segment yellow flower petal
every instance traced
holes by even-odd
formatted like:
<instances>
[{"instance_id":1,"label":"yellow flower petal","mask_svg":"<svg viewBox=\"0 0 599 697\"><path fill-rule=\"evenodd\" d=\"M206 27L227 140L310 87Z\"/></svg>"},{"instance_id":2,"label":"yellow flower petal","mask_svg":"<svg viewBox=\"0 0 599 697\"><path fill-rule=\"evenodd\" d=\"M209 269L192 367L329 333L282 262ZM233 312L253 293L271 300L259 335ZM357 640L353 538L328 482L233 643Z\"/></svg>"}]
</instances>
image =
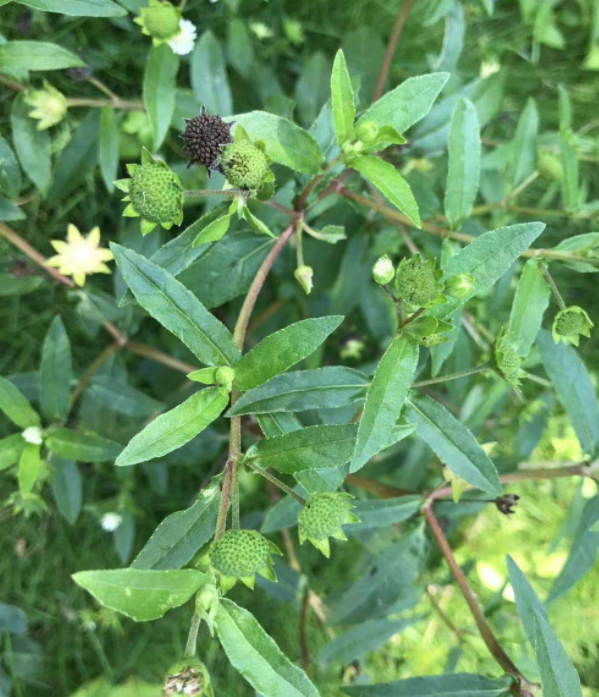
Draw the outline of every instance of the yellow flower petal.
<instances>
[{"instance_id":1,"label":"yellow flower petal","mask_svg":"<svg viewBox=\"0 0 599 697\"><path fill-rule=\"evenodd\" d=\"M67 238L69 243L73 244L81 241L82 237L80 232L76 226L72 224L69 224L67 230Z\"/></svg>"},{"instance_id":2,"label":"yellow flower petal","mask_svg":"<svg viewBox=\"0 0 599 697\"><path fill-rule=\"evenodd\" d=\"M51 240L51 244L54 249L60 254L64 252L67 248L67 246L68 246L66 242L61 240Z\"/></svg>"},{"instance_id":3,"label":"yellow flower petal","mask_svg":"<svg viewBox=\"0 0 599 697\"><path fill-rule=\"evenodd\" d=\"M101 234L99 226L95 226L90 232L87 238L88 242L94 246L98 246L100 242Z\"/></svg>"},{"instance_id":4,"label":"yellow flower petal","mask_svg":"<svg viewBox=\"0 0 599 697\"><path fill-rule=\"evenodd\" d=\"M77 285L82 287L85 283L86 279L86 274L83 272L75 272L73 275L74 280Z\"/></svg>"},{"instance_id":5,"label":"yellow flower petal","mask_svg":"<svg viewBox=\"0 0 599 697\"><path fill-rule=\"evenodd\" d=\"M51 257L46 260L46 265L48 266L55 267L59 267L62 262L62 258L58 255L56 255Z\"/></svg>"},{"instance_id":6,"label":"yellow flower petal","mask_svg":"<svg viewBox=\"0 0 599 697\"><path fill-rule=\"evenodd\" d=\"M96 267L94 271L98 273L111 274L111 270L107 265L103 263L99 263Z\"/></svg>"}]
</instances>

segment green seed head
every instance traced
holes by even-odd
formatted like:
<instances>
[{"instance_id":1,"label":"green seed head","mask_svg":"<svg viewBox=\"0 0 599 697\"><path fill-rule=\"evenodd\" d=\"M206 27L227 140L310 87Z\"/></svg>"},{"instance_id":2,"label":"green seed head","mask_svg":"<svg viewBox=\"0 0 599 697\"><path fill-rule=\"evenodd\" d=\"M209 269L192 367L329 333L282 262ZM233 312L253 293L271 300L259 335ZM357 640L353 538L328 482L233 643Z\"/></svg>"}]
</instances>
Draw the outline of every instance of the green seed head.
<instances>
[{"instance_id":1,"label":"green seed head","mask_svg":"<svg viewBox=\"0 0 599 697\"><path fill-rule=\"evenodd\" d=\"M570 336L581 333L585 328L587 323L583 314L572 311L565 311L557 320L556 325L556 329L559 334L566 336Z\"/></svg>"},{"instance_id":2,"label":"green seed head","mask_svg":"<svg viewBox=\"0 0 599 697\"><path fill-rule=\"evenodd\" d=\"M497 371L505 380L509 384L515 386L519 385L519 376L521 364L521 359L514 346L504 334L502 329L495 343L493 359L494 366Z\"/></svg>"},{"instance_id":3,"label":"green seed head","mask_svg":"<svg viewBox=\"0 0 599 697\"><path fill-rule=\"evenodd\" d=\"M149 35L156 39L165 40L169 39L175 36L179 31L180 14L178 9L168 2L151 3L144 13L144 25Z\"/></svg>"},{"instance_id":4,"label":"green seed head","mask_svg":"<svg viewBox=\"0 0 599 697\"><path fill-rule=\"evenodd\" d=\"M334 492L327 492L311 496L299 515L299 536L302 543L307 539L328 557L330 552L329 537L333 537L343 540L347 539L342 529L342 525L358 522L358 518L351 513L352 504L350 495Z\"/></svg>"},{"instance_id":5,"label":"green seed head","mask_svg":"<svg viewBox=\"0 0 599 697\"><path fill-rule=\"evenodd\" d=\"M230 529L225 533L221 539L215 542L210 552L210 557L213 568L224 576L232 578L245 578L253 576L256 572L260 571L269 565L272 548L268 540L254 530Z\"/></svg>"},{"instance_id":6,"label":"green seed head","mask_svg":"<svg viewBox=\"0 0 599 697\"><path fill-rule=\"evenodd\" d=\"M403 259L396 271L395 286L398 297L411 305L419 307L426 307L431 305L439 295L443 287L438 281L439 274L435 269L435 259L424 260L417 254L409 259Z\"/></svg>"},{"instance_id":7,"label":"green seed head","mask_svg":"<svg viewBox=\"0 0 599 697\"><path fill-rule=\"evenodd\" d=\"M590 337L590 331L594 325L586 311L577 306L571 306L560 311L555 317L553 324L553 338L556 343L561 341L566 344L579 345L580 336Z\"/></svg>"},{"instance_id":8,"label":"green seed head","mask_svg":"<svg viewBox=\"0 0 599 697\"><path fill-rule=\"evenodd\" d=\"M132 177L129 192L132 205L138 214L143 218L153 223L172 223L181 215L183 203L183 193L181 185L176 175L167 168L157 164L143 164L136 169Z\"/></svg>"},{"instance_id":9,"label":"green seed head","mask_svg":"<svg viewBox=\"0 0 599 697\"><path fill-rule=\"evenodd\" d=\"M223 152L221 163L224 174L231 185L241 189L257 189L265 179L269 170L268 159L262 150L249 141L243 140L228 145Z\"/></svg>"}]
</instances>

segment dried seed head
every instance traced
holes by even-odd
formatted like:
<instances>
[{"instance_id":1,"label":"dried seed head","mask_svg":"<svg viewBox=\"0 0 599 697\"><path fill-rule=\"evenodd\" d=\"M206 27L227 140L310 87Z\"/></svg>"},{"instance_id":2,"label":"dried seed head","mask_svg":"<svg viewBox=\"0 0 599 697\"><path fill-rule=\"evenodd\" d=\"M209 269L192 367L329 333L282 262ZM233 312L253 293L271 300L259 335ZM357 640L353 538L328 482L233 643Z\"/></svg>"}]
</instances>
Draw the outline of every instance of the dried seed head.
<instances>
[{"instance_id":1,"label":"dried seed head","mask_svg":"<svg viewBox=\"0 0 599 697\"><path fill-rule=\"evenodd\" d=\"M175 695L182 695L198 697L204 694L205 687L206 683L203 671L198 666L188 666L179 667L177 671L167 676L164 685L162 693L162 697L171 697Z\"/></svg>"},{"instance_id":2,"label":"dried seed head","mask_svg":"<svg viewBox=\"0 0 599 697\"><path fill-rule=\"evenodd\" d=\"M230 130L231 124L225 123L219 115L208 115L203 107L200 115L186 121L187 125L182 136L185 143L183 149L189 158L188 168L194 164L200 164L206 167L209 174L218 169L223 147L232 142L232 138Z\"/></svg>"}]
</instances>

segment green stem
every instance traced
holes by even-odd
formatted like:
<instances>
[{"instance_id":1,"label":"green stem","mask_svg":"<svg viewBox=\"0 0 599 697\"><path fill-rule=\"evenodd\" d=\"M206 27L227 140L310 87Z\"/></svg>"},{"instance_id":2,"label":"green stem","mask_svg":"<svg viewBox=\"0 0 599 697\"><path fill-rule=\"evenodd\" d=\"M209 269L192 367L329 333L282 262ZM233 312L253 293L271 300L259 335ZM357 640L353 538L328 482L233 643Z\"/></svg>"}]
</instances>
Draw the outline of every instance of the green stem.
<instances>
[{"instance_id":1,"label":"green stem","mask_svg":"<svg viewBox=\"0 0 599 697\"><path fill-rule=\"evenodd\" d=\"M246 459L243 463L254 472L262 476L287 494L295 499L303 505L306 503L306 499L276 477L267 471L255 465Z\"/></svg>"},{"instance_id":2,"label":"green stem","mask_svg":"<svg viewBox=\"0 0 599 697\"><path fill-rule=\"evenodd\" d=\"M204 189L202 190L185 190L184 193L185 197L190 198L199 198L215 196L219 196L232 198L238 196L241 192L236 189L225 189L227 190L219 189Z\"/></svg>"},{"instance_id":3,"label":"green stem","mask_svg":"<svg viewBox=\"0 0 599 697\"><path fill-rule=\"evenodd\" d=\"M563 310L567 307L548 268L545 263L541 262L541 268L560 309Z\"/></svg>"},{"instance_id":4,"label":"green stem","mask_svg":"<svg viewBox=\"0 0 599 697\"><path fill-rule=\"evenodd\" d=\"M456 373L427 380L416 382L412 384L412 388L419 388L435 384L441 383L458 379L483 372L490 368L490 363L485 363L480 366Z\"/></svg>"},{"instance_id":5,"label":"green stem","mask_svg":"<svg viewBox=\"0 0 599 697\"><path fill-rule=\"evenodd\" d=\"M185 658L193 658L196 654L198 633L201 622L201 616L194 612L191 623L184 654Z\"/></svg>"},{"instance_id":6,"label":"green stem","mask_svg":"<svg viewBox=\"0 0 599 697\"><path fill-rule=\"evenodd\" d=\"M405 327L406 326L415 320L422 315L425 310L425 308L421 308L415 312L411 315L401 324L401 328Z\"/></svg>"}]
</instances>

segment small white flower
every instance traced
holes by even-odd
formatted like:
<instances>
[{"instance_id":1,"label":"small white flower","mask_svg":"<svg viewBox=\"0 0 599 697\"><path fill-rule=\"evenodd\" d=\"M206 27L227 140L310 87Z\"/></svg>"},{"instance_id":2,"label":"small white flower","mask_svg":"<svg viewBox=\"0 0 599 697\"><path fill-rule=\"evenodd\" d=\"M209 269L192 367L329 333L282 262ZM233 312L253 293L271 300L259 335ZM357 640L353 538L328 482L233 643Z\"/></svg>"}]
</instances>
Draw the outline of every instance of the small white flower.
<instances>
[{"instance_id":1,"label":"small white flower","mask_svg":"<svg viewBox=\"0 0 599 697\"><path fill-rule=\"evenodd\" d=\"M116 531L121 524L123 519L121 515L117 513L113 512L108 513L104 514L101 520L101 525L104 530L108 532L112 532Z\"/></svg>"},{"instance_id":2,"label":"small white flower","mask_svg":"<svg viewBox=\"0 0 599 697\"><path fill-rule=\"evenodd\" d=\"M41 428L34 426L25 429L22 433L22 438L28 443L38 445L42 444L43 440L43 432Z\"/></svg>"},{"instance_id":3,"label":"small white flower","mask_svg":"<svg viewBox=\"0 0 599 697\"><path fill-rule=\"evenodd\" d=\"M480 71L480 76L482 80L500 71L501 69L501 65L497 59L493 59L491 60L485 61L481 64Z\"/></svg>"},{"instance_id":4,"label":"small white flower","mask_svg":"<svg viewBox=\"0 0 599 697\"><path fill-rule=\"evenodd\" d=\"M182 19L179 24L180 32L171 39L168 44L174 53L178 55L186 55L193 50L197 34L196 26L191 21Z\"/></svg>"}]
</instances>

